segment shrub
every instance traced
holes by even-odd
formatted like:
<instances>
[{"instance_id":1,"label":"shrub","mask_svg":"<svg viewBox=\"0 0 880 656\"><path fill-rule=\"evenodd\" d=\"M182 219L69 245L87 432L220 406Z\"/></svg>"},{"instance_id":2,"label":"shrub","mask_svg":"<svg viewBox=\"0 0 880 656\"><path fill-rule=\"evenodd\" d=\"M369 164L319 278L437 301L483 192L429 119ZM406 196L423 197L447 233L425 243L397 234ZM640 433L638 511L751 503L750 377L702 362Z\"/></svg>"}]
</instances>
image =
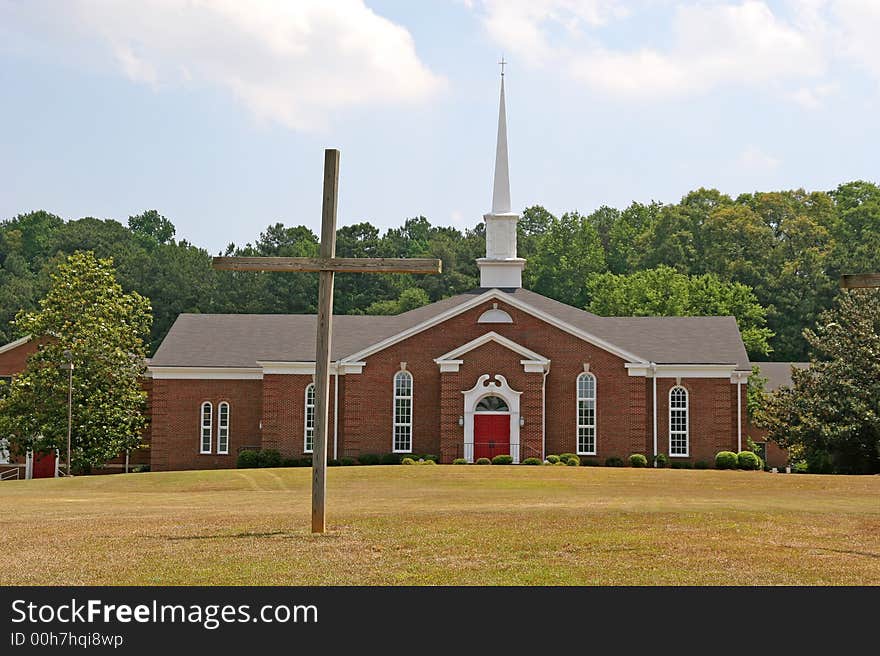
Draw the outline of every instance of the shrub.
<instances>
[{"instance_id":1,"label":"shrub","mask_svg":"<svg viewBox=\"0 0 880 656\"><path fill-rule=\"evenodd\" d=\"M529 457L524 460L521 464L526 465L541 465L542 461L538 458L534 457Z\"/></svg>"},{"instance_id":2,"label":"shrub","mask_svg":"<svg viewBox=\"0 0 880 656\"><path fill-rule=\"evenodd\" d=\"M313 460L311 456L304 456L298 460L298 466L303 467L312 467Z\"/></svg>"},{"instance_id":3,"label":"shrub","mask_svg":"<svg viewBox=\"0 0 880 656\"><path fill-rule=\"evenodd\" d=\"M559 462L560 460L559 456L555 455L548 455L547 457L547 461L551 464L555 464Z\"/></svg>"},{"instance_id":4,"label":"shrub","mask_svg":"<svg viewBox=\"0 0 880 656\"><path fill-rule=\"evenodd\" d=\"M513 459L512 456L505 454L500 454L493 457L491 461L493 465L509 465L513 463Z\"/></svg>"},{"instance_id":5,"label":"shrub","mask_svg":"<svg viewBox=\"0 0 880 656\"><path fill-rule=\"evenodd\" d=\"M589 458L584 458L581 462L582 465L588 467L597 467L602 465L597 459Z\"/></svg>"},{"instance_id":6,"label":"shrub","mask_svg":"<svg viewBox=\"0 0 880 656\"><path fill-rule=\"evenodd\" d=\"M612 456L605 459L605 467L623 467L625 464L622 458L616 456Z\"/></svg>"},{"instance_id":7,"label":"shrub","mask_svg":"<svg viewBox=\"0 0 880 656\"><path fill-rule=\"evenodd\" d=\"M416 463L417 462L410 457L403 457L399 462L399 464L404 465L415 465Z\"/></svg>"},{"instance_id":8,"label":"shrub","mask_svg":"<svg viewBox=\"0 0 880 656\"><path fill-rule=\"evenodd\" d=\"M482 457L478 459L477 460L475 464L480 465L492 465L492 461L488 458Z\"/></svg>"},{"instance_id":9,"label":"shrub","mask_svg":"<svg viewBox=\"0 0 880 656\"><path fill-rule=\"evenodd\" d=\"M340 463L339 459L332 459L328 460L327 465L331 467L340 466L341 463Z\"/></svg>"},{"instance_id":10,"label":"shrub","mask_svg":"<svg viewBox=\"0 0 880 656\"><path fill-rule=\"evenodd\" d=\"M440 458L439 456L431 454L427 454L421 457L427 461L432 461L436 464L439 464Z\"/></svg>"},{"instance_id":11,"label":"shrub","mask_svg":"<svg viewBox=\"0 0 880 656\"><path fill-rule=\"evenodd\" d=\"M277 450L269 449L258 451L258 467L266 468L277 467L281 466L281 454Z\"/></svg>"},{"instance_id":12,"label":"shrub","mask_svg":"<svg viewBox=\"0 0 880 656\"><path fill-rule=\"evenodd\" d=\"M381 456L380 464L385 465L396 465L401 464L401 454L393 453L388 453Z\"/></svg>"},{"instance_id":13,"label":"shrub","mask_svg":"<svg viewBox=\"0 0 880 656\"><path fill-rule=\"evenodd\" d=\"M736 469L738 466L738 459L737 454L729 451L721 451L716 454L715 465L717 469Z\"/></svg>"},{"instance_id":14,"label":"shrub","mask_svg":"<svg viewBox=\"0 0 880 656\"><path fill-rule=\"evenodd\" d=\"M809 465L806 460L801 460L796 462L791 465L791 470L793 473L804 474L809 472Z\"/></svg>"},{"instance_id":15,"label":"shrub","mask_svg":"<svg viewBox=\"0 0 880 656\"><path fill-rule=\"evenodd\" d=\"M353 466L357 464L357 460L355 458L348 456L344 456L338 460L341 466Z\"/></svg>"},{"instance_id":16,"label":"shrub","mask_svg":"<svg viewBox=\"0 0 880 656\"><path fill-rule=\"evenodd\" d=\"M693 469L693 464L689 461L676 460L671 462L670 467L673 469Z\"/></svg>"},{"instance_id":17,"label":"shrub","mask_svg":"<svg viewBox=\"0 0 880 656\"><path fill-rule=\"evenodd\" d=\"M561 462L566 462L573 459L577 460L578 466L580 463L580 458L577 454L571 453L564 453L559 456Z\"/></svg>"},{"instance_id":18,"label":"shrub","mask_svg":"<svg viewBox=\"0 0 880 656\"><path fill-rule=\"evenodd\" d=\"M710 468L710 464L706 461L700 460L701 461L696 461L694 465L694 468L700 470L705 470Z\"/></svg>"},{"instance_id":19,"label":"shrub","mask_svg":"<svg viewBox=\"0 0 880 656\"><path fill-rule=\"evenodd\" d=\"M631 467L638 468L643 468L647 467L647 458L642 454L633 454L629 456L629 462Z\"/></svg>"},{"instance_id":20,"label":"shrub","mask_svg":"<svg viewBox=\"0 0 880 656\"><path fill-rule=\"evenodd\" d=\"M365 453L367 454L362 454L358 457L358 461L363 465L379 465L381 460L379 455L370 453Z\"/></svg>"},{"instance_id":21,"label":"shrub","mask_svg":"<svg viewBox=\"0 0 880 656\"><path fill-rule=\"evenodd\" d=\"M745 470L758 470L762 468L761 460L753 451L742 451L737 454L738 468Z\"/></svg>"},{"instance_id":22,"label":"shrub","mask_svg":"<svg viewBox=\"0 0 880 656\"><path fill-rule=\"evenodd\" d=\"M429 459L420 460L417 464L421 465L436 466L437 462L433 460Z\"/></svg>"},{"instance_id":23,"label":"shrub","mask_svg":"<svg viewBox=\"0 0 880 656\"><path fill-rule=\"evenodd\" d=\"M452 464L455 465L467 465L468 463L467 459L463 458L458 458L454 459Z\"/></svg>"},{"instance_id":24,"label":"shrub","mask_svg":"<svg viewBox=\"0 0 880 656\"><path fill-rule=\"evenodd\" d=\"M578 458L569 458L564 461L567 466L580 466L580 459Z\"/></svg>"},{"instance_id":25,"label":"shrub","mask_svg":"<svg viewBox=\"0 0 880 656\"><path fill-rule=\"evenodd\" d=\"M136 473L149 472L150 470L150 465L136 465L138 466L134 466L131 470L132 473Z\"/></svg>"},{"instance_id":26,"label":"shrub","mask_svg":"<svg viewBox=\"0 0 880 656\"><path fill-rule=\"evenodd\" d=\"M236 463L238 468L255 468L259 466L259 455L257 451L249 450L245 450L238 454Z\"/></svg>"},{"instance_id":27,"label":"shrub","mask_svg":"<svg viewBox=\"0 0 880 656\"><path fill-rule=\"evenodd\" d=\"M552 465L553 466L567 466L566 462L560 460Z\"/></svg>"},{"instance_id":28,"label":"shrub","mask_svg":"<svg viewBox=\"0 0 880 656\"><path fill-rule=\"evenodd\" d=\"M299 461L294 458L284 458L281 463L281 467L296 467L300 466Z\"/></svg>"},{"instance_id":29,"label":"shrub","mask_svg":"<svg viewBox=\"0 0 880 656\"><path fill-rule=\"evenodd\" d=\"M665 468L669 466L669 459L667 455L663 453L659 453L654 457L654 461L657 468Z\"/></svg>"}]
</instances>

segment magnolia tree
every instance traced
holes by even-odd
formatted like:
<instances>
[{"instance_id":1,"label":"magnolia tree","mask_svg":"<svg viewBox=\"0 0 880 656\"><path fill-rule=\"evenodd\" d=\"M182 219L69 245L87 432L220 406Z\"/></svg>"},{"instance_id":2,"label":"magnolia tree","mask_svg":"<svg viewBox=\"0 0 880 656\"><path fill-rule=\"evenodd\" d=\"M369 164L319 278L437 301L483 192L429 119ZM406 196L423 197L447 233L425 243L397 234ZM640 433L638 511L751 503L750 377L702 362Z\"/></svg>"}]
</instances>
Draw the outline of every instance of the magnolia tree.
<instances>
[{"instance_id":1,"label":"magnolia tree","mask_svg":"<svg viewBox=\"0 0 880 656\"><path fill-rule=\"evenodd\" d=\"M137 446L146 424L145 410L146 394L140 386L145 365L144 337L148 335L152 318L149 301L135 292L124 293L115 276L111 259L97 259L92 252L75 252L59 265L51 277L51 287L35 312L19 312L15 320L16 332L41 340L39 348L30 358L23 373L15 377L0 401L0 435L5 436L14 451L59 449L66 453L68 425L68 360L73 362L72 393L72 464L74 468L100 466L123 451Z\"/></svg>"},{"instance_id":2,"label":"magnolia tree","mask_svg":"<svg viewBox=\"0 0 880 656\"><path fill-rule=\"evenodd\" d=\"M757 423L768 429L768 438L791 450L792 459L805 459L813 472L880 473L880 290L861 289L842 292L832 309L821 314L815 330L805 330L804 335L810 346L810 368L792 371L793 384L791 388L783 387L766 397L765 404L757 413Z\"/></svg>"}]
</instances>

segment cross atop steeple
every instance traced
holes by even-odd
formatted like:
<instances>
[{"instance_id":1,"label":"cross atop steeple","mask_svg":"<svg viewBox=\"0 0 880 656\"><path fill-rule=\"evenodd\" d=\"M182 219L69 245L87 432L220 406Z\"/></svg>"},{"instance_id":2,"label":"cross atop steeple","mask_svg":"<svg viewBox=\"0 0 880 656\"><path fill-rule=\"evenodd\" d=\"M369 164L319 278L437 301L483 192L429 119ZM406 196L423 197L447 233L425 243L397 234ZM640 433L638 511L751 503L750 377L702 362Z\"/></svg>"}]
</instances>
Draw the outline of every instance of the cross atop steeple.
<instances>
[{"instance_id":1,"label":"cross atop steeple","mask_svg":"<svg viewBox=\"0 0 880 656\"><path fill-rule=\"evenodd\" d=\"M504 59L503 55L502 54L501 61L498 62L501 67L501 75L503 78L504 74L504 67L507 63Z\"/></svg>"}]
</instances>

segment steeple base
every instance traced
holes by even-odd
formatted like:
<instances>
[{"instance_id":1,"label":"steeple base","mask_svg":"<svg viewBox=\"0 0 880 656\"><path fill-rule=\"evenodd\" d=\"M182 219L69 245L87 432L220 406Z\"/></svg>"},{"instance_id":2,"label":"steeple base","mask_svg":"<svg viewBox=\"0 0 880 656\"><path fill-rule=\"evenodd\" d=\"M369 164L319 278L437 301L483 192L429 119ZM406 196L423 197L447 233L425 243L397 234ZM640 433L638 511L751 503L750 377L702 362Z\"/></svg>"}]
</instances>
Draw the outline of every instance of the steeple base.
<instances>
[{"instance_id":1,"label":"steeple base","mask_svg":"<svg viewBox=\"0 0 880 656\"><path fill-rule=\"evenodd\" d=\"M499 259L485 258L478 258L477 263L480 270L480 288L522 288L522 273L526 260L522 258Z\"/></svg>"}]
</instances>

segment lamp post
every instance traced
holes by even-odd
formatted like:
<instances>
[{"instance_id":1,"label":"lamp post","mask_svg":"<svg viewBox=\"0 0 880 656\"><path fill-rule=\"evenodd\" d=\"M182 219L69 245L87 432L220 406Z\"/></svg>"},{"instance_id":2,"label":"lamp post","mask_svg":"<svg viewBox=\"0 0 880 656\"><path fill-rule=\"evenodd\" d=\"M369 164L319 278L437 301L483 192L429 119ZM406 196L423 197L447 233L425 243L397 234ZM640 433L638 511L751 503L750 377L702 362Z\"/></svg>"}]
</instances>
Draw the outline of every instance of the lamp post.
<instances>
[{"instance_id":1,"label":"lamp post","mask_svg":"<svg viewBox=\"0 0 880 656\"><path fill-rule=\"evenodd\" d=\"M69 373L68 382L68 419L67 442L67 477L71 476L71 448L72 426L72 376L74 367L73 360L73 353L69 350L65 350L64 355L66 362L66 367Z\"/></svg>"}]
</instances>

